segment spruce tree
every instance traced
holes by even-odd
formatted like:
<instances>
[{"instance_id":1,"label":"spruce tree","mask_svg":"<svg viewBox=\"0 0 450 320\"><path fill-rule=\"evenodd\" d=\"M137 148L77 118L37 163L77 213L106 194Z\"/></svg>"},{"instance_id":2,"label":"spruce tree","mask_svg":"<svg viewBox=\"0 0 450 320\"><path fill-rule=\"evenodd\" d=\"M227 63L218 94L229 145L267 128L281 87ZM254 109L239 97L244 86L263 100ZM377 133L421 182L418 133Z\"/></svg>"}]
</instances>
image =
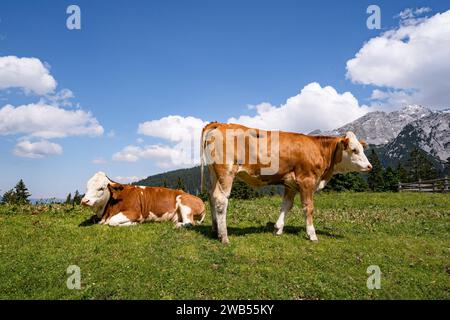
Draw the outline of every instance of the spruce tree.
<instances>
[{"instance_id":1,"label":"spruce tree","mask_svg":"<svg viewBox=\"0 0 450 320\"><path fill-rule=\"evenodd\" d=\"M333 176L324 189L326 191L332 190L333 191L353 191L360 192L367 191L368 187L367 182L363 179L361 175L357 173L348 173L346 174L337 174Z\"/></svg>"},{"instance_id":2,"label":"spruce tree","mask_svg":"<svg viewBox=\"0 0 450 320\"><path fill-rule=\"evenodd\" d=\"M66 198L65 204L71 204L72 202L72 198L71 193L69 193Z\"/></svg>"},{"instance_id":3,"label":"spruce tree","mask_svg":"<svg viewBox=\"0 0 450 320\"><path fill-rule=\"evenodd\" d=\"M438 175L437 171L432 162L428 158L426 154L422 150L415 148L410 152L410 156L406 164L407 171L408 169L409 180L414 182L420 180L435 179Z\"/></svg>"},{"instance_id":4,"label":"spruce tree","mask_svg":"<svg viewBox=\"0 0 450 320\"><path fill-rule=\"evenodd\" d=\"M184 180L180 177L178 177L176 185L176 189L185 190L185 185Z\"/></svg>"},{"instance_id":5,"label":"spruce tree","mask_svg":"<svg viewBox=\"0 0 450 320\"><path fill-rule=\"evenodd\" d=\"M399 181L398 176L396 171L395 171L390 167L388 167L384 172L383 176L384 184L384 191L397 191L398 189L398 183Z\"/></svg>"},{"instance_id":6,"label":"spruce tree","mask_svg":"<svg viewBox=\"0 0 450 320\"><path fill-rule=\"evenodd\" d=\"M15 189L11 189L3 194L2 199L2 204L15 204L17 203L17 199L16 194L14 190Z\"/></svg>"},{"instance_id":7,"label":"spruce tree","mask_svg":"<svg viewBox=\"0 0 450 320\"><path fill-rule=\"evenodd\" d=\"M18 204L28 204L29 202L28 198L32 195L29 193L27 188L24 183L22 179L21 178L17 184L16 183L15 190L15 194L16 200Z\"/></svg>"},{"instance_id":8,"label":"spruce tree","mask_svg":"<svg viewBox=\"0 0 450 320\"><path fill-rule=\"evenodd\" d=\"M254 189L238 178L236 178L233 183L232 189L231 191L230 198L241 199L250 199L257 198L260 194Z\"/></svg>"},{"instance_id":9,"label":"spruce tree","mask_svg":"<svg viewBox=\"0 0 450 320\"><path fill-rule=\"evenodd\" d=\"M82 198L78 191L79 190L76 190L73 197L73 203L72 203L73 205L78 204L81 202L81 198Z\"/></svg>"},{"instance_id":10,"label":"spruce tree","mask_svg":"<svg viewBox=\"0 0 450 320\"><path fill-rule=\"evenodd\" d=\"M384 189L384 184L383 173L384 169L378 156L374 149L372 149L371 153L368 158L368 159L372 165L372 170L369 172L367 181L370 189L377 192L385 190Z\"/></svg>"},{"instance_id":11,"label":"spruce tree","mask_svg":"<svg viewBox=\"0 0 450 320\"><path fill-rule=\"evenodd\" d=\"M407 170L402 166L400 162L399 162L395 171L397 178L399 182L409 182L409 178Z\"/></svg>"}]
</instances>

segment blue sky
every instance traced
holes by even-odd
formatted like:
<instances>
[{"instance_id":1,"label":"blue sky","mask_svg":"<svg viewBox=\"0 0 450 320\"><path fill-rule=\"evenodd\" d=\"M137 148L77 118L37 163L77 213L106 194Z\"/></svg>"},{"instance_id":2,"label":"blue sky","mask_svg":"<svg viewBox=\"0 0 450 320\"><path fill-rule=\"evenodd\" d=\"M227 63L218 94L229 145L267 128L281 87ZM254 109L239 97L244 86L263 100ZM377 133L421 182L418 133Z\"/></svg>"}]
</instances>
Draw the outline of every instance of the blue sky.
<instances>
[{"instance_id":1,"label":"blue sky","mask_svg":"<svg viewBox=\"0 0 450 320\"><path fill-rule=\"evenodd\" d=\"M447 11L450 6L441 1L292 1L1 1L0 6L0 57L10 56L35 58L42 62L58 85L45 95L51 96L67 88L75 95L68 100L73 106L56 106L70 111L79 110L88 111L103 129L102 135L70 134L64 137L29 137L29 132L0 130L0 194L14 186L18 179L23 178L34 197L62 197L78 188L83 193L88 178L100 169L112 177L143 177L171 169L171 165L160 165L163 160L146 156L133 161L114 160L112 156L130 145L142 148L147 145L173 144L177 141L164 139L164 134L138 134L139 124L173 115L211 121L225 121L245 115L253 117L256 111L246 106L269 102L273 109L286 103L287 98L297 95L308 84L316 82L322 87L331 86L340 95L347 91L356 98L358 107L366 113L374 103L370 98L375 87L408 90L408 86L384 79L367 79L358 71L353 78L346 76L346 63L371 39L399 27L399 18L393 17L408 8L430 8L427 17ZM7 104L16 107L38 102L44 95L11 85L0 90L0 109ZM19 156L12 151L19 142L24 139L33 143L43 140L61 146L61 151L35 158ZM76 3L81 9L81 30L67 30L66 25L66 7ZM369 4L377 4L381 9L381 30L369 30L366 25L366 10ZM307 130L300 123L298 128L291 125L286 129ZM358 70L364 70L361 62Z\"/></svg>"}]
</instances>

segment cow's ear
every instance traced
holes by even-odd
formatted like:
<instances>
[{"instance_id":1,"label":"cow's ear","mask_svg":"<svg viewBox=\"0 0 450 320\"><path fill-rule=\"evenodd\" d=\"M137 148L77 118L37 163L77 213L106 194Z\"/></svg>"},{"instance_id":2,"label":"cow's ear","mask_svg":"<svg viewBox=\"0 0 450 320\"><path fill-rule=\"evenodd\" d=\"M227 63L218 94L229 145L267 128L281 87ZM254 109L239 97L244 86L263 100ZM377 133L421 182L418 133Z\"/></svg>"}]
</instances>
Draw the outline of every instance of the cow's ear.
<instances>
[{"instance_id":1,"label":"cow's ear","mask_svg":"<svg viewBox=\"0 0 450 320\"><path fill-rule=\"evenodd\" d=\"M368 146L368 143L367 145L366 141L363 140L359 140L360 143L363 147L365 150Z\"/></svg>"},{"instance_id":2,"label":"cow's ear","mask_svg":"<svg viewBox=\"0 0 450 320\"><path fill-rule=\"evenodd\" d=\"M336 148L334 152L333 159L334 164L340 163L342 160L342 153L344 149L344 147L342 143L342 141L339 141L336 146Z\"/></svg>"},{"instance_id":3,"label":"cow's ear","mask_svg":"<svg viewBox=\"0 0 450 320\"><path fill-rule=\"evenodd\" d=\"M341 140L342 147L343 145L343 150L346 150L347 149L349 145L349 141L350 139L346 137Z\"/></svg>"},{"instance_id":4,"label":"cow's ear","mask_svg":"<svg viewBox=\"0 0 450 320\"><path fill-rule=\"evenodd\" d=\"M110 191L112 199L117 199L118 192L122 190L123 190L123 186L119 184L108 184L108 190Z\"/></svg>"}]
</instances>

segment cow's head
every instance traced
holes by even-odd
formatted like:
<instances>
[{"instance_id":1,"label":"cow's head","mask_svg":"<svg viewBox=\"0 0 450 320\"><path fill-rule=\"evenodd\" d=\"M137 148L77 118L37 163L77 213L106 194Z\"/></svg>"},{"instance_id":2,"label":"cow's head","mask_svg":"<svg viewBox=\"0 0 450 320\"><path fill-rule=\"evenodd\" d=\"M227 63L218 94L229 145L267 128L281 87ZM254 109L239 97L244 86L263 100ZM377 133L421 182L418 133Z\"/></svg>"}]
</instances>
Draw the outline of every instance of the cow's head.
<instances>
[{"instance_id":1,"label":"cow's head","mask_svg":"<svg viewBox=\"0 0 450 320\"><path fill-rule=\"evenodd\" d=\"M341 140L338 145L336 150L335 157L335 163L334 172L337 173L360 172L366 172L371 170L372 166L364 153L364 148L367 144L363 141L359 141L356 136L353 132L349 131Z\"/></svg>"},{"instance_id":2,"label":"cow's head","mask_svg":"<svg viewBox=\"0 0 450 320\"><path fill-rule=\"evenodd\" d=\"M92 207L93 211L96 212L97 216L101 216L102 212L110 197L110 192L107 185L111 182L104 172L98 172L92 177L91 177L87 183L87 189L85 194L81 201L81 204Z\"/></svg>"}]
</instances>

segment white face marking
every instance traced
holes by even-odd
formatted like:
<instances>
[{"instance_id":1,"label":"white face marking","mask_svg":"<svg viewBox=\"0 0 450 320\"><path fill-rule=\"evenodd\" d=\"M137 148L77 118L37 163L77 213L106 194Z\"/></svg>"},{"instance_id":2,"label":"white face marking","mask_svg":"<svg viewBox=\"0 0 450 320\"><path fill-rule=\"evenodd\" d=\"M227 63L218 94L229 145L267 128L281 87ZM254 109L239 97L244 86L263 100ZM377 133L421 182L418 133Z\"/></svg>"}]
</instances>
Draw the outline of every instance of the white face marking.
<instances>
[{"instance_id":1,"label":"white face marking","mask_svg":"<svg viewBox=\"0 0 450 320\"><path fill-rule=\"evenodd\" d=\"M343 151L342 157L342 161L335 166L335 173L359 172L363 172L370 171L371 165L364 153L364 149L362 145L358 140L353 132L350 131L346 133L346 136L349 140L348 148Z\"/></svg>"},{"instance_id":2,"label":"white face marking","mask_svg":"<svg viewBox=\"0 0 450 320\"><path fill-rule=\"evenodd\" d=\"M87 189L85 194L82 200L82 203L91 207L95 213L100 217L103 212L103 210L108 201L110 197L110 193L107 186L111 181L109 180L104 172L98 172L92 177L91 177L87 183Z\"/></svg>"}]
</instances>

